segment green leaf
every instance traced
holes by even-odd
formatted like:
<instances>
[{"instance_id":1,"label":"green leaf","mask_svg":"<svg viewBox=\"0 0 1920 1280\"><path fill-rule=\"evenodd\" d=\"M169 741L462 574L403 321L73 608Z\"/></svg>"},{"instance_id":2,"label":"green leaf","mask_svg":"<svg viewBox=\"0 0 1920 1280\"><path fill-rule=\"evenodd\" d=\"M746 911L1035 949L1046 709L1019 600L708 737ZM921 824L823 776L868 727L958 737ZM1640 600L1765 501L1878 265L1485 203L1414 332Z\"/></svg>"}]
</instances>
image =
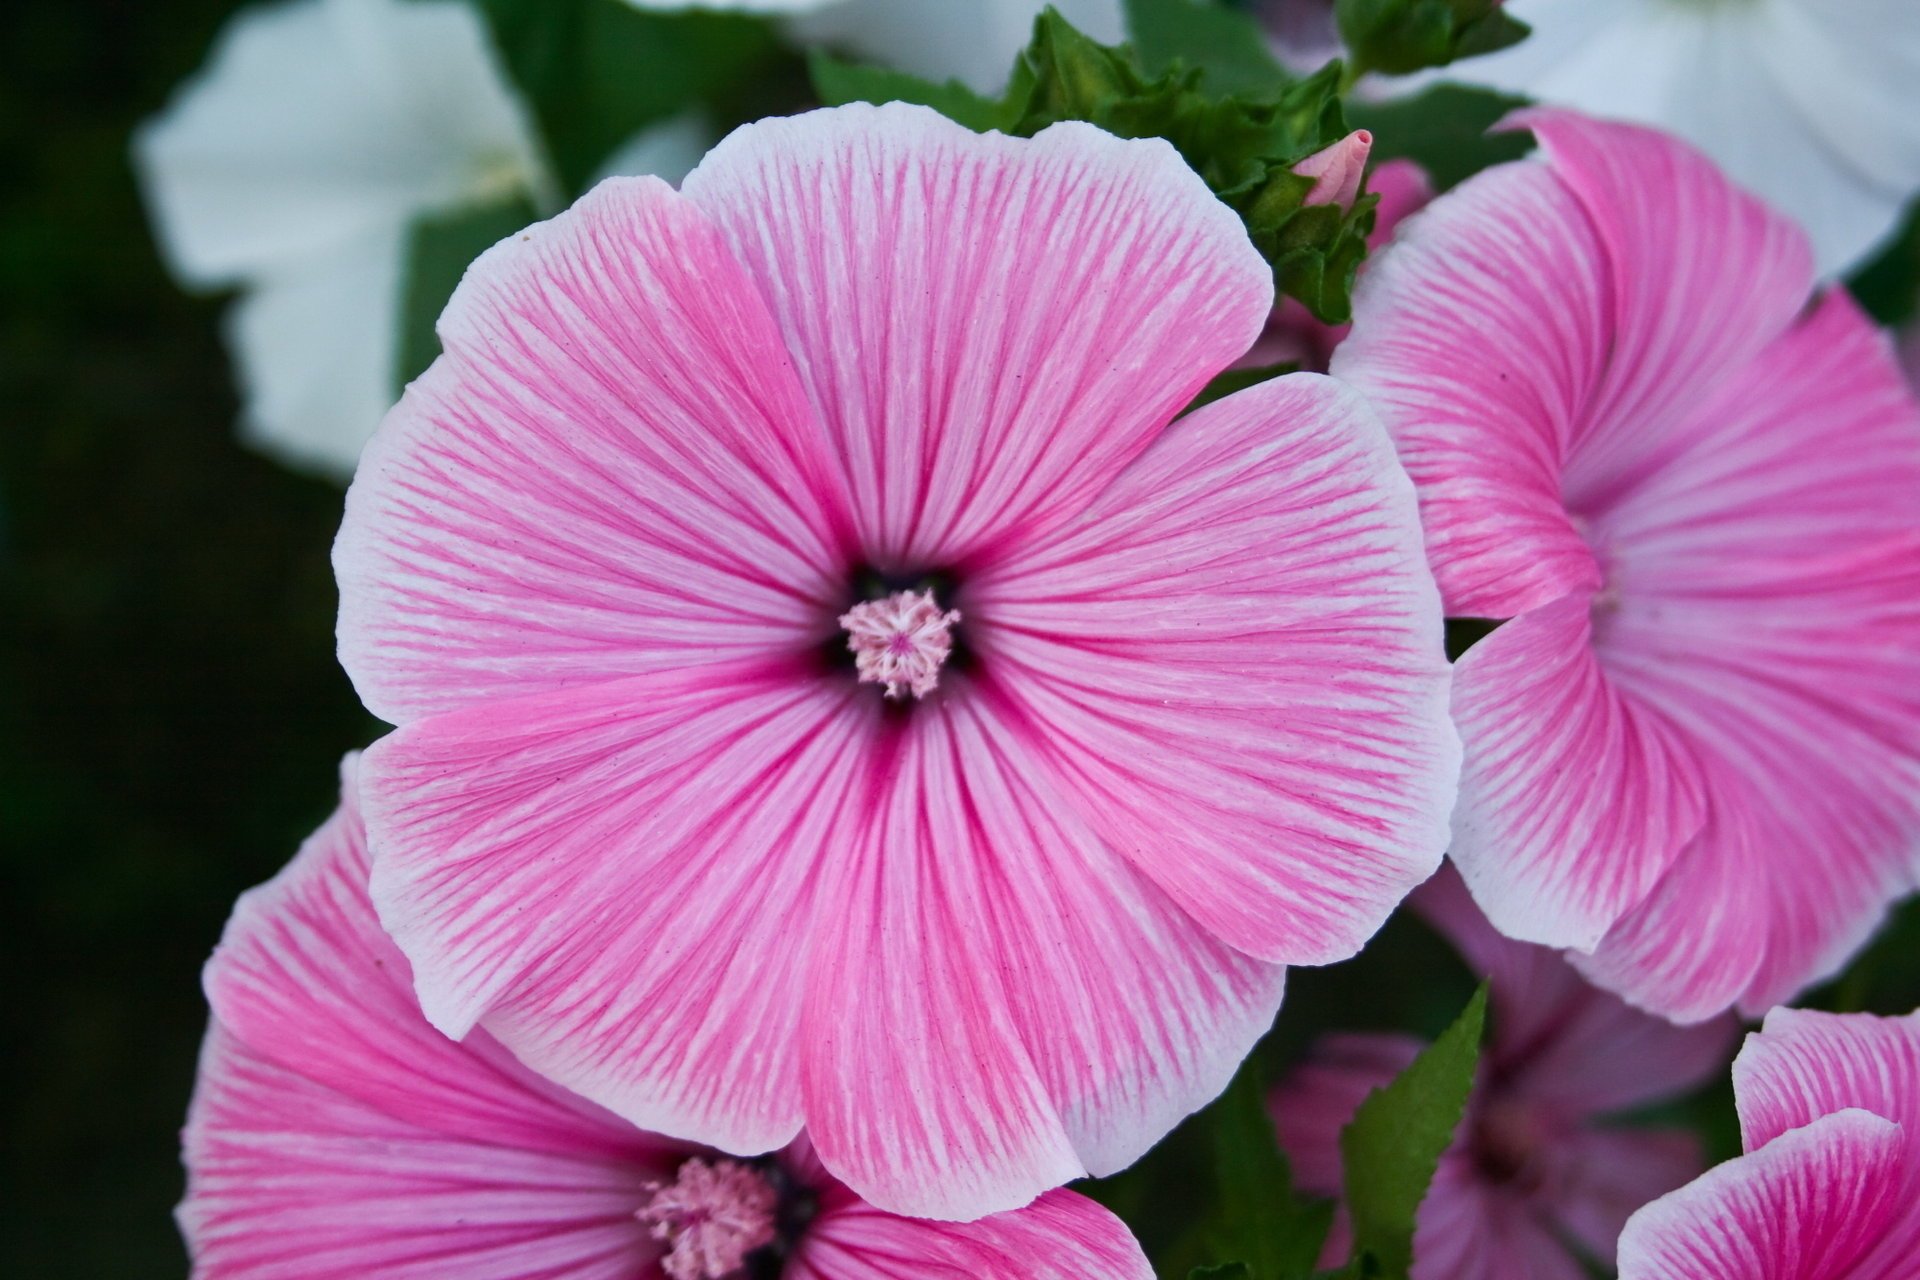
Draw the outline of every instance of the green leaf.
<instances>
[{"instance_id":1,"label":"green leaf","mask_svg":"<svg viewBox=\"0 0 1920 1280\"><path fill-rule=\"evenodd\" d=\"M1249 1058L1221 1098L1205 1113L1215 1176L1212 1219L1196 1225L1208 1258L1235 1260L1198 1267L1190 1275L1221 1280L1305 1280L1310 1276L1331 1222L1332 1204L1324 1202L1304 1203L1294 1198L1290 1171L1276 1139L1266 1107L1257 1061Z\"/></svg>"},{"instance_id":2,"label":"green leaf","mask_svg":"<svg viewBox=\"0 0 1920 1280\"><path fill-rule=\"evenodd\" d=\"M422 218L411 229L403 284L396 394L425 370L441 352L435 325L468 267L486 249L526 227L538 217L530 203L523 197Z\"/></svg>"},{"instance_id":3,"label":"green leaf","mask_svg":"<svg viewBox=\"0 0 1920 1280\"><path fill-rule=\"evenodd\" d=\"M1415 96L1380 102L1352 101L1349 109L1354 126L1372 131L1375 141L1372 154L1376 160L1404 157L1417 161L1443 191L1485 168L1521 157L1533 146L1531 136L1522 129L1489 134L1488 130L1511 111L1526 104L1524 99L1457 85L1439 85Z\"/></svg>"},{"instance_id":4,"label":"green leaf","mask_svg":"<svg viewBox=\"0 0 1920 1280\"><path fill-rule=\"evenodd\" d=\"M844 62L816 49L808 57L808 69L814 90L824 105L836 106L854 102L880 103L899 101L925 105L975 131L984 132L1010 124L1009 110L1002 102L982 96L957 80L937 84L903 72L869 65Z\"/></svg>"},{"instance_id":5,"label":"green leaf","mask_svg":"<svg viewBox=\"0 0 1920 1280\"><path fill-rule=\"evenodd\" d=\"M578 193L613 152L643 127L726 92L761 73L779 58L781 46L769 23L741 15L709 12L647 13L617 0L476 0L490 22L510 75L531 103L563 186L570 193Z\"/></svg>"},{"instance_id":6,"label":"green leaf","mask_svg":"<svg viewBox=\"0 0 1920 1280\"><path fill-rule=\"evenodd\" d=\"M1488 53L1514 44L1528 34L1528 27L1506 13L1498 0L1336 0L1335 17L1343 40L1351 54L1355 73L1374 70L1398 75L1445 65L1460 58Z\"/></svg>"},{"instance_id":7,"label":"green leaf","mask_svg":"<svg viewBox=\"0 0 1920 1280\"><path fill-rule=\"evenodd\" d=\"M1230 92L1261 91L1285 84L1291 78L1273 56L1264 32L1253 18L1209 0L1126 0L1127 26L1136 55L1144 71L1152 77L1183 68L1201 69L1214 89Z\"/></svg>"},{"instance_id":8,"label":"green leaf","mask_svg":"<svg viewBox=\"0 0 1920 1280\"><path fill-rule=\"evenodd\" d=\"M1920 201L1916 201L1908 210L1900 232L1878 255L1855 272L1847 281L1848 289L1875 321L1889 327L1899 327L1912 321L1920 311Z\"/></svg>"},{"instance_id":9,"label":"green leaf","mask_svg":"<svg viewBox=\"0 0 1920 1280\"><path fill-rule=\"evenodd\" d=\"M1457 1021L1392 1082L1368 1095L1341 1136L1346 1201L1353 1225L1354 1251L1345 1276L1406 1280L1412 1264L1416 1212L1462 1117L1473 1086L1484 1025L1487 993L1483 984Z\"/></svg>"}]
</instances>

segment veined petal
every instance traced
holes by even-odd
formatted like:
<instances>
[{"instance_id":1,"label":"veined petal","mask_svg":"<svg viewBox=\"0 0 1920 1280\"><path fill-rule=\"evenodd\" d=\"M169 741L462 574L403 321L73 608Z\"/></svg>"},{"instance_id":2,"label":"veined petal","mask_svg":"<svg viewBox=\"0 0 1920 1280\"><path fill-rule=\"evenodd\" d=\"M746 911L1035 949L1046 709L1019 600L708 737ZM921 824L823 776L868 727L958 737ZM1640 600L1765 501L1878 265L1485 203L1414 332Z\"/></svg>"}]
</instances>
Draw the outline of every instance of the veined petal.
<instances>
[{"instance_id":1,"label":"veined petal","mask_svg":"<svg viewBox=\"0 0 1920 1280\"><path fill-rule=\"evenodd\" d=\"M1234 953L1199 927L1092 831L1033 758L1021 730L969 695L915 721L888 754L897 760L855 841L850 879L822 900L843 904L839 916L821 922L822 951L807 1013L809 1126L826 1165L870 1200L898 1212L957 1219L1004 1208L1080 1172L1111 1173L1129 1164L1185 1116L1214 1098L1273 1017L1282 993L1283 970Z\"/></svg>"},{"instance_id":2,"label":"veined petal","mask_svg":"<svg viewBox=\"0 0 1920 1280\"><path fill-rule=\"evenodd\" d=\"M1041 757L1088 823L1208 929L1242 952L1278 963L1325 963L1352 955L1410 889L1433 872L1444 847L1459 745L1444 710L1448 672L1441 653L1438 610L1405 477L1365 404L1334 381L1314 375L1291 375L1242 392L1181 420L1080 518L969 585L964 599L987 677L1031 729Z\"/></svg>"},{"instance_id":3,"label":"veined petal","mask_svg":"<svg viewBox=\"0 0 1920 1280\"><path fill-rule=\"evenodd\" d=\"M1620 1280L1855 1280L1854 1266L1902 1209L1900 1169L1903 1135L1897 1124L1863 1111L1846 1109L1784 1134L1760 1149L1715 1168L1691 1184L1639 1210L1627 1224L1619 1245ZM1874 1280L1904 1280L1916 1273L1910 1269L1873 1273Z\"/></svg>"},{"instance_id":4,"label":"veined petal","mask_svg":"<svg viewBox=\"0 0 1920 1280\"><path fill-rule=\"evenodd\" d=\"M1911 1135L1912 1159L1920 1163L1920 1012L1896 1018L1778 1008L1768 1013L1762 1030L1749 1036L1732 1069L1745 1146L1751 1151L1828 1113L1851 1107L1866 1110L1900 1124Z\"/></svg>"},{"instance_id":5,"label":"veined petal","mask_svg":"<svg viewBox=\"0 0 1920 1280\"><path fill-rule=\"evenodd\" d=\"M439 324L445 354L409 391L366 449L333 556L341 589L340 656L368 708L396 723L455 708L693 663L807 650L831 634L845 567L843 502L793 367L759 295L704 216L663 182L647 178L604 182L570 210L491 249L471 267Z\"/></svg>"},{"instance_id":6,"label":"veined petal","mask_svg":"<svg viewBox=\"0 0 1920 1280\"><path fill-rule=\"evenodd\" d=\"M413 964L422 1008L436 1027L456 1037L480 1023L533 1069L650 1130L752 1155L786 1144L802 1124L797 1041L825 831L856 796L871 727L848 706L853 686L812 683L785 670L770 673L717 665L616 681L433 717L397 731L368 750L362 786L375 862L372 893L386 925Z\"/></svg>"},{"instance_id":7,"label":"veined petal","mask_svg":"<svg viewBox=\"0 0 1920 1280\"><path fill-rule=\"evenodd\" d=\"M247 9L227 28L207 67L136 140L135 156L154 208L159 237L178 275L194 284L223 284L309 262L316 254L374 236L399 236L411 217L507 188L539 193L547 180L531 129L495 59L480 16L470 5L444 0L297 0Z\"/></svg>"},{"instance_id":8,"label":"veined petal","mask_svg":"<svg viewBox=\"0 0 1920 1280\"><path fill-rule=\"evenodd\" d=\"M1548 946L1592 949L1624 913L1640 901L1699 831L1705 819L1705 786L1685 740L1654 710L1625 697L1614 687L1592 649L1591 597L1581 592L1541 606L1501 626L1469 650L1456 666L1452 708L1466 747L1459 800L1453 815L1452 857L1488 918L1507 935Z\"/></svg>"},{"instance_id":9,"label":"veined petal","mask_svg":"<svg viewBox=\"0 0 1920 1280\"><path fill-rule=\"evenodd\" d=\"M1233 215L1163 141L1123 141L1083 123L1060 124L1029 140L974 134L922 107L854 105L745 126L719 145L686 180L684 191L718 221L765 296L850 485L861 545L882 570L969 565L1060 522L1084 507L1208 380L1249 348L1272 304L1271 276Z\"/></svg>"},{"instance_id":10,"label":"veined petal","mask_svg":"<svg viewBox=\"0 0 1920 1280\"><path fill-rule=\"evenodd\" d=\"M399 235L377 232L334 252L258 279L227 315L227 332L244 398L242 430L257 447L292 466L343 479L351 476L364 445L395 401L404 246Z\"/></svg>"},{"instance_id":11,"label":"veined petal","mask_svg":"<svg viewBox=\"0 0 1920 1280\"><path fill-rule=\"evenodd\" d=\"M816 1221L788 1265L787 1280L1152 1280L1153 1270L1125 1225L1100 1205L1071 1192L1053 1190L1022 1209L960 1224L901 1218L853 1201L832 1204Z\"/></svg>"},{"instance_id":12,"label":"veined petal","mask_svg":"<svg viewBox=\"0 0 1920 1280\"><path fill-rule=\"evenodd\" d=\"M657 1251L633 1217L647 1178L671 1165L674 1149L529 1073L482 1034L460 1045L430 1029L412 998L406 961L380 930L367 894L367 859L349 764L344 804L274 881L243 896L205 975L214 1016L184 1141L190 1188L179 1215L201 1277L270 1280L349 1280L372 1275L423 1280L448 1273L502 1280L543 1274L630 1280Z\"/></svg>"}]
</instances>

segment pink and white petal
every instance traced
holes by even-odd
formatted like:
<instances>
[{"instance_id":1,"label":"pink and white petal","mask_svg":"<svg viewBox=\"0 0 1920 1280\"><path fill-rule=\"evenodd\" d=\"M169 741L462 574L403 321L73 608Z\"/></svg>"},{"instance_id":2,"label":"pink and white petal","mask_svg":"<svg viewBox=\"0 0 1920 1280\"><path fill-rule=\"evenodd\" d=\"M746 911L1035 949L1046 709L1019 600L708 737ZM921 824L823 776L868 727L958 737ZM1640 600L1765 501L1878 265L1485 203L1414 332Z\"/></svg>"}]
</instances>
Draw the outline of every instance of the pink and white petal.
<instances>
[{"instance_id":1,"label":"pink and white petal","mask_svg":"<svg viewBox=\"0 0 1920 1280\"><path fill-rule=\"evenodd\" d=\"M565 213L489 249L470 269L439 323L445 354L390 413L363 455L333 557L341 595L340 656L368 708L396 724L482 702L701 662L805 648L828 633L846 563L843 496L789 356L757 290L704 215L662 181L608 180Z\"/></svg>"},{"instance_id":2,"label":"pink and white petal","mask_svg":"<svg viewBox=\"0 0 1920 1280\"><path fill-rule=\"evenodd\" d=\"M1564 508L1560 474L1582 411L1603 378L1610 335L1605 319L1605 259L1596 232L1572 193L1544 163L1525 162L1487 170L1427 207L1365 271L1356 289L1354 330L1333 354L1332 374L1362 391L1383 417L1419 495L1429 554L1449 615L1506 618L1600 582L1594 559Z\"/></svg>"},{"instance_id":3,"label":"pink and white petal","mask_svg":"<svg viewBox=\"0 0 1920 1280\"><path fill-rule=\"evenodd\" d=\"M1579 410L1580 424L1566 463L1566 505L1581 516L1603 511L1661 461L1676 421L1719 381L1740 371L1795 321L1813 284L1812 252L1805 235L1794 223L1730 181L1706 156L1668 134L1640 126L1595 120L1570 111L1541 108L1517 112L1507 123L1533 131L1554 174L1579 199L1603 246L1609 288L1602 303L1609 344L1605 375ZM1697 238L1673 235L1678 225L1700 229Z\"/></svg>"},{"instance_id":4,"label":"pink and white petal","mask_svg":"<svg viewBox=\"0 0 1920 1280\"><path fill-rule=\"evenodd\" d=\"M1435 197L1433 185L1425 170L1415 161L1403 157L1385 161L1376 166L1367 177L1366 189L1379 197L1374 231L1369 238L1370 248L1377 250L1390 242L1400 223L1429 204Z\"/></svg>"},{"instance_id":5,"label":"pink and white petal","mask_svg":"<svg viewBox=\"0 0 1920 1280\"><path fill-rule=\"evenodd\" d=\"M1624 1228L1619 1247L1620 1280L1856 1280L1855 1266L1902 1210L1899 1173L1903 1135L1896 1124L1861 1110L1848 1110L1829 1115L1717 1168L1637 1212ZM1906 1280L1899 1272L1875 1274L1875 1280Z\"/></svg>"},{"instance_id":6,"label":"pink and white petal","mask_svg":"<svg viewBox=\"0 0 1920 1280\"><path fill-rule=\"evenodd\" d=\"M386 926L412 963L425 1015L450 1036L482 1024L532 1068L646 1129L752 1155L789 1142L801 1124L797 1044L808 944L826 832L855 794L873 723L849 704L853 685L812 681L791 670L710 666L620 680L431 718L396 731L367 752L362 790L374 856L373 896Z\"/></svg>"},{"instance_id":7,"label":"pink and white petal","mask_svg":"<svg viewBox=\"0 0 1920 1280\"><path fill-rule=\"evenodd\" d=\"M1577 1242L1583 1250L1611 1267L1620 1235L1632 1214L1660 1197L1678 1189L1705 1172L1707 1163L1702 1141L1691 1131L1587 1128L1560 1136L1543 1150L1541 1157L1548 1165L1542 1172L1551 1198L1544 1211L1550 1213L1559 1232Z\"/></svg>"},{"instance_id":8,"label":"pink and white petal","mask_svg":"<svg viewBox=\"0 0 1920 1280\"><path fill-rule=\"evenodd\" d=\"M1373 1089L1390 1084L1427 1045L1414 1037L1389 1034L1333 1034L1315 1041L1307 1058L1293 1068L1268 1096L1268 1110L1298 1189L1316 1196L1339 1196L1343 1187L1343 1161L1338 1136Z\"/></svg>"},{"instance_id":9,"label":"pink and white petal","mask_svg":"<svg viewBox=\"0 0 1920 1280\"><path fill-rule=\"evenodd\" d=\"M1459 746L1444 706L1449 672L1442 655L1438 603L1422 554L1412 495L1381 429L1360 398L1326 377L1291 374L1224 399L1180 421L1079 519L970 581L961 601L992 692L1028 729L1055 786L1085 821L1203 925L1237 950L1276 963L1327 963L1353 954L1409 890L1432 873L1444 848Z\"/></svg>"},{"instance_id":10,"label":"pink and white petal","mask_svg":"<svg viewBox=\"0 0 1920 1280\"><path fill-rule=\"evenodd\" d=\"M1471 648L1455 667L1453 710L1465 747L1460 794L1453 816L1452 856L1476 900L1501 933L1541 945L1591 949L1654 885L1704 824L1705 785L1688 743L1658 711L1622 694L1594 654L1591 598L1580 592L1543 605L1503 625Z\"/></svg>"},{"instance_id":11,"label":"pink and white petal","mask_svg":"<svg viewBox=\"0 0 1920 1280\"><path fill-rule=\"evenodd\" d=\"M669 1158L672 1144L646 1135L527 1071L482 1033L460 1044L432 1029L414 999L406 959L382 931L368 895L368 857L355 795L355 764L351 757L343 769L343 804L274 880L242 896L203 977L226 1050L209 1052L209 1063L253 1062L293 1073L339 1096L338 1107L391 1117L388 1123L482 1147L656 1167Z\"/></svg>"},{"instance_id":12,"label":"pink and white petal","mask_svg":"<svg viewBox=\"0 0 1920 1280\"><path fill-rule=\"evenodd\" d=\"M1283 996L1285 969L1236 952L1201 928L1077 814L1073 801L1058 791L1018 725L984 707L983 700L956 701L938 732L929 727L929 750L943 750L958 785L977 860L992 868L979 884L994 931L992 964L1004 975L1029 975L1005 984L1014 1019L1080 1160L1094 1176L1107 1176L1131 1165L1178 1122L1216 1097L1272 1022Z\"/></svg>"},{"instance_id":13,"label":"pink and white petal","mask_svg":"<svg viewBox=\"0 0 1920 1280\"><path fill-rule=\"evenodd\" d=\"M183 1145L190 1185L177 1215L199 1280L436 1280L454 1273L466 1280L629 1280L647 1274L659 1251L633 1213L647 1197L650 1161L623 1158L609 1142L601 1151L586 1143L571 1153L550 1142L503 1144L442 1129L445 1111L428 1128L254 1052L217 1020L209 1032Z\"/></svg>"},{"instance_id":14,"label":"pink and white petal","mask_svg":"<svg viewBox=\"0 0 1920 1280\"><path fill-rule=\"evenodd\" d=\"M807 1014L807 1115L812 1140L826 1166L868 1200L892 1212L965 1219L1012 1207L1082 1172L1107 1174L1129 1165L1184 1117L1214 1098L1272 1019L1282 996L1284 970L1234 952L1198 926L1091 828L1033 759L1022 727L996 716L987 689L967 688L904 725L883 756L896 762L867 800L869 819L844 835L857 860L848 882L822 894L842 911L819 925L822 942Z\"/></svg>"},{"instance_id":15,"label":"pink and white petal","mask_svg":"<svg viewBox=\"0 0 1920 1280\"><path fill-rule=\"evenodd\" d=\"M764 293L850 483L861 544L883 569L968 564L1054 525L1084 507L1208 381L1250 347L1272 305L1271 277L1236 218L1162 140L1121 140L1081 122L1057 125L1028 140L973 133L919 106L859 104L747 125L722 142L685 181L686 194L716 219Z\"/></svg>"},{"instance_id":16,"label":"pink and white petal","mask_svg":"<svg viewBox=\"0 0 1920 1280\"><path fill-rule=\"evenodd\" d=\"M1898 1018L1777 1008L1767 1015L1762 1030L1749 1036L1732 1069L1745 1146L1750 1150L1765 1145L1783 1133L1841 1108L1858 1108L1897 1122L1913 1137L1911 1158L1920 1163L1920 1011Z\"/></svg>"},{"instance_id":17,"label":"pink and white petal","mask_svg":"<svg viewBox=\"0 0 1920 1280\"><path fill-rule=\"evenodd\" d=\"M1764 897L1742 927L1765 941L1763 958L1736 994L1743 1008L1758 1012L1836 969L1869 935L1891 900L1920 878L1920 564L1913 494L1920 491L1920 417L1885 340L1838 292L1674 432L1688 446L1595 527L1619 585L1621 606L1604 618L1595 638L1601 661L1614 683L1676 724L1694 745L1713 798L1719 837L1742 844L1737 850L1691 859L1699 876L1674 893L1751 892L1713 876L1753 878L1743 868L1767 866L1756 887Z\"/></svg>"},{"instance_id":18,"label":"pink and white petal","mask_svg":"<svg viewBox=\"0 0 1920 1280\"><path fill-rule=\"evenodd\" d=\"M787 1280L1152 1280L1153 1271L1135 1239L1119 1219L1087 1198L1067 1191L1051 1191L1024 1208L963 1224L918 1220L890 1215L849 1197L831 1205L814 1223L787 1266Z\"/></svg>"}]
</instances>

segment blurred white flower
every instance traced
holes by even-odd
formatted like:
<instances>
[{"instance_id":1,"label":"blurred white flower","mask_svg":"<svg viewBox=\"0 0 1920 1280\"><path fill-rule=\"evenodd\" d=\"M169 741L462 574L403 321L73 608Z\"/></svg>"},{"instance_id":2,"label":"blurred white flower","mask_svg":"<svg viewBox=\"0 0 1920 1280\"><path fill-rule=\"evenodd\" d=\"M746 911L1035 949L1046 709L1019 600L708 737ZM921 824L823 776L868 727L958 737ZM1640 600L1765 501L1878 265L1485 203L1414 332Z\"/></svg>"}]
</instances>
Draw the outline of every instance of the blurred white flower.
<instances>
[{"instance_id":1,"label":"blurred white flower","mask_svg":"<svg viewBox=\"0 0 1920 1280\"><path fill-rule=\"evenodd\" d=\"M956 78L982 92L996 92L1005 85L1015 56L1029 41L1034 20L1049 0L627 0L639 8L655 10L716 9L788 16L790 33L802 44L842 47L876 61L931 79ZM1123 0L1050 0L1063 17L1089 35L1106 43L1120 43L1125 33Z\"/></svg>"},{"instance_id":2,"label":"blurred white flower","mask_svg":"<svg viewBox=\"0 0 1920 1280\"><path fill-rule=\"evenodd\" d=\"M224 32L207 66L136 137L135 156L163 251L176 275L189 287L240 287L228 333L244 394L243 433L259 447L300 467L344 475L395 396L407 239L418 216L521 193L548 207L556 198L534 130L499 66L480 18L461 0L294 0L245 11Z\"/></svg>"},{"instance_id":3,"label":"blurred white flower","mask_svg":"<svg viewBox=\"0 0 1920 1280\"><path fill-rule=\"evenodd\" d=\"M1507 0L1507 12L1533 26L1533 35L1508 50L1455 64L1440 74L1449 79L1512 91L1595 114L1662 126L1700 146L1741 182L1802 222L1814 239L1820 270L1833 275L1861 262L1895 227L1905 204L1920 188L1920 4L1913 0Z\"/></svg>"}]
</instances>

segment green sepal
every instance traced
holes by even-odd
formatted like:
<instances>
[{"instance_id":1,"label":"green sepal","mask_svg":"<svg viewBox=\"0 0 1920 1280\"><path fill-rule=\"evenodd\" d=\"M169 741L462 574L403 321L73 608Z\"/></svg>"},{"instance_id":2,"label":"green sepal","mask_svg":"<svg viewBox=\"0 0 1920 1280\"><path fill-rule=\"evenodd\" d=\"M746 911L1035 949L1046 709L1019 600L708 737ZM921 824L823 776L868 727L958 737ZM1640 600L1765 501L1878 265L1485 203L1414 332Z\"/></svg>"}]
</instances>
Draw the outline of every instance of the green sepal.
<instances>
[{"instance_id":1,"label":"green sepal","mask_svg":"<svg viewBox=\"0 0 1920 1280\"><path fill-rule=\"evenodd\" d=\"M1492 52L1516 43L1529 33L1528 26L1507 14L1497 0L1338 0L1335 9L1336 24L1351 55L1355 74L1372 71L1399 75L1446 65L1463 58Z\"/></svg>"}]
</instances>

